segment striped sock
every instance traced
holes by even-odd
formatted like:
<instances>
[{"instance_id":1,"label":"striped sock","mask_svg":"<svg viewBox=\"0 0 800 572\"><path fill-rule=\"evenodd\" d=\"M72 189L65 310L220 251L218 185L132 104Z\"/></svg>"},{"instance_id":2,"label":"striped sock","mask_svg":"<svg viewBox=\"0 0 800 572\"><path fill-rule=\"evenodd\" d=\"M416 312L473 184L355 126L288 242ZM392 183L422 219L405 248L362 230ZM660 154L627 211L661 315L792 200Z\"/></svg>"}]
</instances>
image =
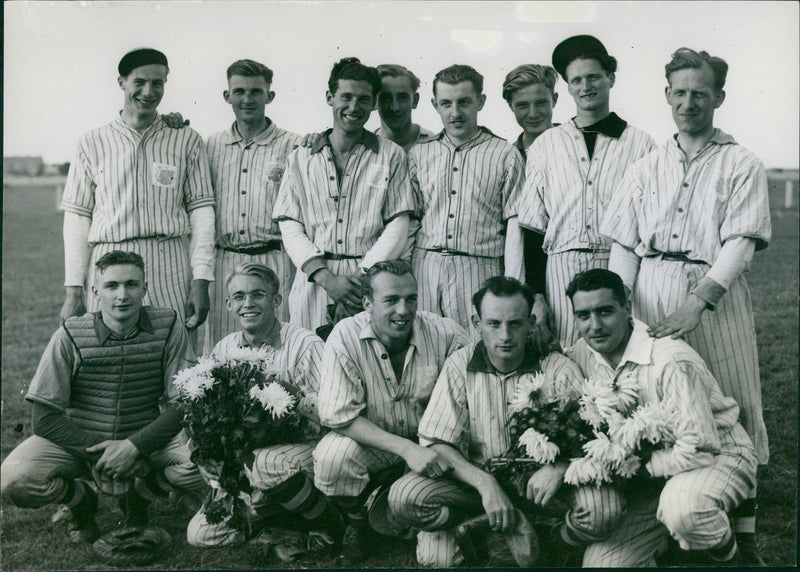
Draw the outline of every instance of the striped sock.
<instances>
[{"instance_id":1,"label":"striped sock","mask_svg":"<svg viewBox=\"0 0 800 572\"><path fill-rule=\"evenodd\" d=\"M289 512L301 515L305 521L306 526L310 528L324 528L335 527L338 515L335 508L330 505L327 498L316 488L304 473L299 473L267 491L268 496Z\"/></svg>"},{"instance_id":2,"label":"striped sock","mask_svg":"<svg viewBox=\"0 0 800 572\"><path fill-rule=\"evenodd\" d=\"M741 503L731 512L731 516L733 528L737 536L743 534L755 534L757 502L755 496L745 500Z\"/></svg>"}]
</instances>

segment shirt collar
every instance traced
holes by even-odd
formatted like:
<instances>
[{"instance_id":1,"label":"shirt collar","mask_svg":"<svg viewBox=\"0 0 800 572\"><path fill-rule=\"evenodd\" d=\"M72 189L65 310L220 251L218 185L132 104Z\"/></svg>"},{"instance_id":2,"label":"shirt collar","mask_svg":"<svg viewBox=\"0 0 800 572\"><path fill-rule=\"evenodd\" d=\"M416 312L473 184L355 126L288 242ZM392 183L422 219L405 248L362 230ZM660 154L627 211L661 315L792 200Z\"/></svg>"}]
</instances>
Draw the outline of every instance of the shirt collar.
<instances>
[{"instance_id":1,"label":"shirt collar","mask_svg":"<svg viewBox=\"0 0 800 572\"><path fill-rule=\"evenodd\" d=\"M113 333L107 325L103 322L101 312L99 311L94 314L94 326L96 334L101 345L104 344L107 339L112 336L117 339L125 339ZM132 337L139 331L144 331L150 333L154 331L153 326L146 309L142 307L135 327L127 338Z\"/></svg>"},{"instance_id":2,"label":"shirt collar","mask_svg":"<svg viewBox=\"0 0 800 572\"><path fill-rule=\"evenodd\" d=\"M715 128L714 132L709 140L704 147L704 149L713 144L721 146L731 144L737 144L736 140L729 134L718 128ZM668 139L668 147L681 156L683 156L683 152L677 140L678 132Z\"/></svg>"},{"instance_id":3,"label":"shirt collar","mask_svg":"<svg viewBox=\"0 0 800 572\"><path fill-rule=\"evenodd\" d=\"M611 138L619 139L627 126L627 122L622 119L615 113L611 112L610 114L601 120L595 123L582 128L576 126L577 129L583 132L592 132L599 133Z\"/></svg>"},{"instance_id":4,"label":"shirt collar","mask_svg":"<svg viewBox=\"0 0 800 572\"><path fill-rule=\"evenodd\" d=\"M454 147L467 147L481 142L488 137L498 137L487 128L479 125L475 134L467 141L458 145L454 145L449 139L445 137L446 133L444 129L434 135L429 136L426 141L431 141L440 140Z\"/></svg>"},{"instance_id":5,"label":"shirt collar","mask_svg":"<svg viewBox=\"0 0 800 572\"><path fill-rule=\"evenodd\" d=\"M654 339L647 332L648 326L641 321L631 318L633 329L624 352L617 366L617 369L621 368L625 363L629 362L641 365L648 365L652 363L652 356ZM589 351L594 354L599 362L609 367L608 363L602 355L591 347L584 339L582 342Z\"/></svg>"},{"instance_id":6,"label":"shirt collar","mask_svg":"<svg viewBox=\"0 0 800 572\"><path fill-rule=\"evenodd\" d=\"M283 345L281 334L282 325L279 320L275 319L272 328L268 333L264 342L263 342L257 347L262 347L267 345L277 350L281 349ZM247 342L244 333L240 331L240 339L242 347L256 347Z\"/></svg>"},{"instance_id":7,"label":"shirt collar","mask_svg":"<svg viewBox=\"0 0 800 572\"><path fill-rule=\"evenodd\" d=\"M136 130L125 122L122 117L122 110L120 110L116 119L111 124L117 127L117 129L140 136L142 136L146 133L152 130L157 130L163 128L168 128L168 127L158 114L153 122L142 132Z\"/></svg>"},{"instance_id":8,"label":"shirt collar","mask_svg":"<svg viewBox=\"0 0 800 572\"><path fill-rule=\"evenodd\" d=\"M523 131L514 142L513 144L521 153L524 159L526 156L526 149L524 145L523 136L524 138L524 133Z\"/></svg>"},{"instance_id":9,"label":"shirt collar","mask_svg":"<svg viewBox=\"0 0 800 572\"><path fill-rule=\"evenodd\" d=\"M488 352L483 341L480 341L475 344L473 354L467 366L467 371L489 373L500 375L507 375L497 371L489 359ZM519 367L513 373L523 374L524 373L538 373L540 370L539 356L533 347L528 343L526 343L523 360Z\"/></svg>"},{"instance_id":10,"label":"shirt collar","mask_svg":"<svg viewBox=\"0 0 800 572\"><path fill-rule=\"evenodd\" d=\"M380 342L380 340L374 331L370 317L362 328L358 335L360 340L374 339ZM409 346L419 347L418 332L421 326L421 320L419 315L415 315L413 323L411 336L409 342Z\"/></svg>"},{"instance_id":11,"label":"shirt collar","mask_svg":"<svg viewBox=\"0 0 800 572\"><path fill-rule=\"evenodd\" d=\"M356 144L362 144L366 149L370 150L376 154L379 154L380 149L378 136L376 134L364 129L360 141ZM329 137L334 129L326 129L321 135L315 144L311 148L311 155L319 152L326 146L331 146Z\"/></svg>"},{"instance_id":12,"label":"shirt collar","mask_svg":"<svg viewBox=\"0 0 800 572\"><path fill-rule=\"evenodd\" d=\"M266 116L267 128L252 139L252 143L259 145L264 145L270 142L275 134L275 124ZM244 142L242 135L239 132L236 121L234 121L228 131L226 131L226 144L234 144Z\"/></svg>"}]
</instances>

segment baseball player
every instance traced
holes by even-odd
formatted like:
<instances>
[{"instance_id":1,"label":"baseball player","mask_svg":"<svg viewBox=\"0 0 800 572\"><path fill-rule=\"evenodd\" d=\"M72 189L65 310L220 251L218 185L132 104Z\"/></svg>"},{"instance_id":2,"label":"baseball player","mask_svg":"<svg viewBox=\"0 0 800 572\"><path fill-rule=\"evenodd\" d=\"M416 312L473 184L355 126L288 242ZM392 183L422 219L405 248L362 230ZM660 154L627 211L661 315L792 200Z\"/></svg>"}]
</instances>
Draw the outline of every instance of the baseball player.
<instances>
[{"instance_id":1,"label":"baseball player","mask_svg":"<svg viewBox=\"0 0 800 572\"><path fill-rule=\"evenodd\" d=\"M210 185L205 147L199 135L191 129L172 129L160 119L156 108L162 99L169 69L166 56L157 50L146 48L129 52L118 62L119 85L124 94L123 109L116 120L85 135L80 139L75 160L71 164L62 199L66 298L61 311L61 320L98 309L99 302L90 291L84 300L84 283L94 284L93 271L96 261L110 250L121 249L137 252L144 258L150 286L144 303L175 309L180 322L192 330L204 322L209 306L208 283L213 280L214 196ZM187 252L187 234L192 236Z\"/></svg>"},{"instance_id":2,"label":"baseball player","mask_svg":"<svg viewBox=\"0 0 800 572\"><path fill-rule=\"evenodd\" d=\"M633 127L610 110L609 95L615 81L617 62L598 39L591 36L572 36L560 43L553 52L553 66L567 83L569 92L576 102L577 115L562 125L549 129L539 136L528 149L526 168L526 181L519 207L519 225L544 235L543 248L547 255L546 282L547 300L552 309L556 336L565 347L577 339L570 306L564 292L569 280L578 272L595 267L607 267L611 242L599 235L599 225L608 203L627 167L655 147L647 134Z\"/></svg>"},{"instance_id":3,"label":"baseball player","mask_svg":"<svg viewBox=\"0 0 800 572\"><path fill-rule=\"evenodd\" d=\"M701 357L683 341L669 337L655 338L650 335L646 324L632 319L624 285L619 276L608 270L592 269L575 277L566 293L573 303L576 325L582 338L566 352L580 367L587 378L613 381L620 378L634 379L639 386L640 405L660 404L675 412L674 443L665 449L656 449L645 466L647 474L632 481L627 493L627 510L616 530L606 539L587 547L583 562L584 567L641 567L654 565L654 556L665 548L668 536L673 536L684 550L701 551L707 565L736 565L742 563L727 513L745 499L756 478L757 459L752 442L738 420L739 408L734 399L725 396Z\"/></svg>"},{"instance_id":4,"label":"baseball player","mask_svg":"<svg viewBox=\"0 0 800 572\"><path fill-rule=\"evenodd\" d=\"M360 63L357 58L346 58L334 64L328 83L327 101L333 110L334 127L310 148L299 148L290 155L272 216L279 222L284 247L298 270L289 297L290 321L312 331L327 323L328 306L335 304L339 315L350 315L360 310L359 275L376 262L399 257L406 248L409 230L409 217L417 208L409 183L404 152L399 146L364 129L382 86L377 71Z\"/></svg>"},{"instance_id":5,"label":"baseball player","mask_svg":"<svg viewBox=\"0 0 800 572\"><path fill-rule=\"evenodd\" d=\"M449 460L454 468L452 476L439 478L423 474L408 473L393 484L389 492L389 505L396 522L419 529L416 560L423 566L452 567L464 562L464 556L456 542L454 527L466 518L485 512L492 529L503 532L513 529L516 519L524 518L495 477L479 467L485 461L504 454L509 448L508 405L518 383L527 376L543 373L561 394L577 399L580 394L583 377L575 364L556 351L543 356L527 343L533 292L513 278L493 277L474 295L475 319L481 340L457 351L446 361L419 426L420 442ZM526 497L537 505L547 505L554 497L572 506L553 541L574 552L580 544L596 541L610 532L620 519L623 507L616 490L610 487L562 487L566 463L558 462L541 467L528 480Z\"/></svg>"},{"instance_id":6,"label":"baseball player","mask_svg":"<svg viewBox=\"0 0 800 572\"><path fill-rule=\"evenodd\" d=\"M383 64L376 67L381 81L381 90L378 97L378 109L381 125L374 133L392 141L401 146L407 152L414 145L420 141L434 134L412 121L412 111L418 106L420 80L415 74L403 66L395 64Z\"/></svg>"},{"instance_id":7,"label":"baseball player","mask_svg":"<svg viewBox=\"0 0 800 572\"><path fill-rule=\"evenodd\" d=\"M300 136L281 129L265 115L265 107L276 97L272 87L273 71L261 63L246 59L234 62L227 69L228 89L223 92L224 100L232 107L236 120L230 128L210 136L207 145L211 177L216 199L216 232L215 283L221 285L228 274L239 265L253 263L266 265L278 275L282 289L280 293L282 301L275 313L281 322L289 319L288 305L289 291L294 275L294 267L281 242L278 223L272 220L271 215L284 170L287 156L298 144ZM206 329L206 354L219 340L235 330L234 316L226 309L226 288L212 286L212 314Z\"/></svg>"},{"instance_id":8,"label":"baseball player","mask_svg":"<svg viewBox=\"0 0 800 572\"><path fill-rule=\"evenodd\" d=\"M324 343L313 333L277 319L276 312L281 302L279 277L269 268L259 263L246 263L232 270L224 281L228 294L226 301L227 308L234 316L241 330L230 334L217 343L212 352L213 356L222 357L237 349L250 347L266 350L273 367L285 371L284 385L293 393L301 391L311 403L316 403L320 376L320 367ZM338 513L313 485L313 467L312 454L316 439L311 434L307 442L282 444L257 449L249 477L254 492L250 496L267 507L268 515L270 505L280 507L296 516L303 529L324 533L313 537L327 547L332 547L341 539L342 527ZM238 544L245 540L241 532L229 526L227 519L216 525L208 524L202 509L190 521L187 531L188 543L194 546L209 547ZM213 467L201 467L210 480L214 479ZM318 422L315 407L311 415ZM255 506L256 514L265 507Z\"/></svg>"},{"instance_id":9,"label":"baseball player","mask_svg":"<svg viewBox=\"0 0 800 572\"><path fill-rule=\"evenodd\" d=\"M553 110L558 98L555 88L557 73L552 67L532 64L523 64L510 71L504 80L502 94L515 116L516 121L523 130L513 144L522 154L523 160L527 160L527 149L541 133L553 126L552 118ZM542 247L544 235L522 228L525 282L537 292L542 294L546 292L545 272L547 259Z\"/></svg>"},{"instance_id":10,"label":"baseball player","mask_svg":"<svg viewBox=\"0 0 800 572\"><path fill-rule=\"evenodd\" d=\"M513 237L505 237L506 221L516 214L516 202L523 180L523 161L514 147L478 124L478 113L484 107L483 76L470 66L454 65L438 72L434 79L432 104L441 118L444 128L439 134L413 146L407 155L412 186L419 197L421 226L417 236L413 260L414 272L420 283L420 309L453 318L465 328L472 328L471 296L488 278L502 273L504 252L521 252L521 238L518 232Z\"/></svg>"},{"instance_id":11,"label":"baseball player","mask_svg":"<svg viewBox=\"0 0 800 572\"><path fill-rule=\"evenodd\" d=\"M408 261L396 260L375 263L363 277L364 312L343 320L335 326L326 343L322 369L326 374L320 382L319 414L322 425L333 428L320 442L314 452L315 486L341 508L347 523L344 539L343 562L353 564L363 560L368 552L368 527L364 502L369 491L370 474L400 463L417 473L440 474L450 469L450 463L437 453L416 443L417 428L437 377L447 357L469 341L466 332L452 320L417 310L417 284Z\"/></svg>"},{"instance_id":12,"label":"baseball player","mask_svg":"<svg viewBox=\"0 0 800 572\"><path fill-rule=\"evenodd\" d=\"M191 462L185 436L181 432L181 415L174 403L178 396L172 381L175 374L195 361L185 329L173 309L141 306L147 289L142 258L134 252L110 251L95 261L93 292L99 303L100 311L69 318L52 337L40 361L25 399L32 403L33 435L16 447L2 463L0 480L3 498L22 508L36 508L57 502L70 507L73 519L69 534L71 543L92 542L100 535L95 519L98 497L89 483L93 478L101 490L118 495L119 504L125 514L127 527L146 525L148 504L156 497L165 497L171 491L187 491L199 495L206 487L195 465ZM170 403L159 413L159 402L164 397Z\"/></svg>"},{"instance_id":13,"label":"baseball player","mask_svg":"<svg viewBox=\"0 0 800 572\"><path fill-rule=\"evenodd\" d=\"M750 294L743 273L748 267L755 251L767 247L771 234L767 176L761 161L713 124L714 111L725 101L724 85L728 66L723 59L681 47L666 66L667 87L665 93L679 131L665 145L633 165L608 208L601 232L614 241L611 268L618 272L633 293L633 309L636 316L651 326L649 332L655 337L682 337L702 356L726 396L733 397L740 406L741 421L756 446L759 464L767 464L769 456L767 434L763 419L759 367ZM737 510L737 532L743 552L749 559L755 552L755 489L746 503Z\"/></svg>"}]
</instances>

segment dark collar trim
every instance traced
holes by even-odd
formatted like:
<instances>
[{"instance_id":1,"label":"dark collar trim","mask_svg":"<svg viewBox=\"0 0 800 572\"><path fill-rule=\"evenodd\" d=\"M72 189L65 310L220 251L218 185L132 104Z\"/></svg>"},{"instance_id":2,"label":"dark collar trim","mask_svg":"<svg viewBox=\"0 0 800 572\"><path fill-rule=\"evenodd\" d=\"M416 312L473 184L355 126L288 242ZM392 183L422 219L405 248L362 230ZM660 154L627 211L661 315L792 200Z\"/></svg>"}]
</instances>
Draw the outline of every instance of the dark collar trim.
<instances>
[{"instance_id":1,"label":"dark collar trim","mask_svg":"<svg viewBox=\"0 0 800 572\"><path fill-rule=\"evenodd\" d=\"M378 136L367 130L363 130L362 139L356 144L362 144L367 149L379 155L380 146ZM329 128L323 132L315 144L311 148L311 155L319 152L326 146L331 146L329 137L334 129Z\"/></svg>"},{"instance_id":2,"label":"dark collar trim","mask_svg":"<svg viewBox=\"0 0 800 572\"><path fill-rule=\"evenodd\" d=\"M591 125L578 129L583 132L596 132L615 139L619 139L627 126L627 122L619 117L616 113L611 112L607 117Z\"/></svg>"},{"instance_id":3,"label":"dark collar trim","mask_svg":"<svg viewBox=\"0 0 800 572\"><path fill-rule=\"evenodd\" d=\"M467 371L476 372L491 373L501 375L492 364L489 358L483 341L479 341L476 345L472 356L467 366ZM541 371L539 357L537 353L530 344L526 344L522 362L515 373L537 373Z\"/></svg>"}]
</instances>

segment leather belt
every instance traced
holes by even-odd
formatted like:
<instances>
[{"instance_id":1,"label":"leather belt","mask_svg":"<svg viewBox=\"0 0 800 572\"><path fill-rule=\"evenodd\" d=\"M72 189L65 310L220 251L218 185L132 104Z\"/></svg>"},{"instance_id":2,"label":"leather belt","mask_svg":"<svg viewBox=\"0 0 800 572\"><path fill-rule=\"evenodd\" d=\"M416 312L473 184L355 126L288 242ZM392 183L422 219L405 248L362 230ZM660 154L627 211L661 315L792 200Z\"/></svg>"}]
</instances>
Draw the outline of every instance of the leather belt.
<instances>
[{"instance_id":1,"label":"leather belt","mask_svg":"<svg viewBox=\"0 0 800 572\"><path fill-rule=\"evenodd\" d=\"M358 259L363 258L360 256L348 255L342 254L338 254L326 252L322 255L325 260L343 260Z\"/></svg>"},{"instance_id":2,"label":"leather belt","mask_svg":"<svg viewBox=\"0 0 800 572\"><path fill-rule=\"evenodd\" d=\"M575 249L570 249L572 252L589 253L595 254L600 253L610 253L610 249L604 248L577 248Z\"/></svg>"},{"instance_id":3,"label":"leather belt","mask_svg":"<svg viewBox=\"0 0 800 572\"><path fill-rule=\"evenodd\" d=\"M685 254L681 253L660 253L663 260L682 262L692 264L706 264L706 262L699 260L692 259L688 258Z\"/></svg>"},{"instance_id":4,"label":"leather belt","mask_svg":"<svg viewBox=\"0 0 800 572\"><path fill-rule=\"evenodd\" d=\"M217 247L225 251L248 255L258 255L282 249L282 245L281 240L274 239L268 241L265 243L258 245L239 247L231 247L227 246L223 247Z\"/></svg>"},{"instance_id":5,"label":"leather belt","mask_svg":"<svg viewBox=\"0 0 800 572\"><path fill-rule=\"evenodd\" d=\"M468 253L452 250L440 248L432 248L434 249L429 249L429 251L438 253L444 256L475 256Z\"/></svg>"}]
</instances>

